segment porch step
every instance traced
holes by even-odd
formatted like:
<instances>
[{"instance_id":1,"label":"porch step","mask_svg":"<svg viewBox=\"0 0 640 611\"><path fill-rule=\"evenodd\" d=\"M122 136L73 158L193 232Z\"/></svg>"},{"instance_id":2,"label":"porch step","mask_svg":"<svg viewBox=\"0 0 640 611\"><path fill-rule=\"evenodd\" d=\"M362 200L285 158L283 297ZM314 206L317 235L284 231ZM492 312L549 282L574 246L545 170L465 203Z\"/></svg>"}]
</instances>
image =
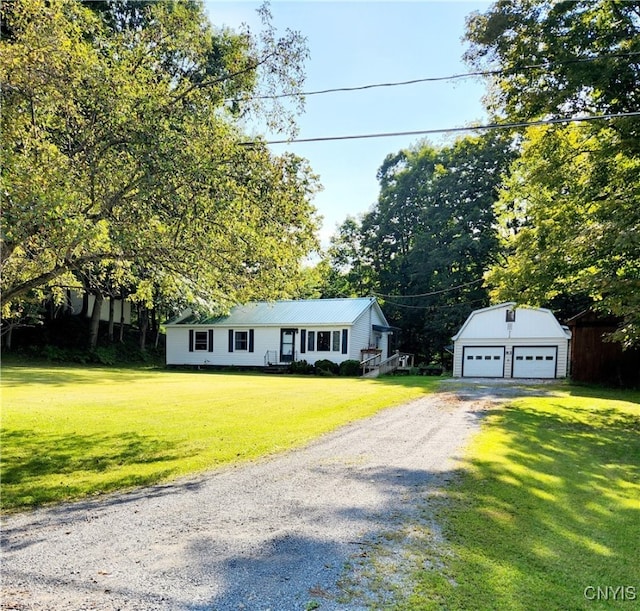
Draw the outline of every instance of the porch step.
<instances>
[{"instance_id":1,"label":"porch step","mask_svg":"<svg viewBox=\"0 0 640 611\"><path fill-rule=\"evenodd\" d=\"M370 370L369 370L365 373L364 373L362 377L367 378L375 378L379 377L380 373L380 369L379 368L375 368Z\"/></svg>"}]
</instances>

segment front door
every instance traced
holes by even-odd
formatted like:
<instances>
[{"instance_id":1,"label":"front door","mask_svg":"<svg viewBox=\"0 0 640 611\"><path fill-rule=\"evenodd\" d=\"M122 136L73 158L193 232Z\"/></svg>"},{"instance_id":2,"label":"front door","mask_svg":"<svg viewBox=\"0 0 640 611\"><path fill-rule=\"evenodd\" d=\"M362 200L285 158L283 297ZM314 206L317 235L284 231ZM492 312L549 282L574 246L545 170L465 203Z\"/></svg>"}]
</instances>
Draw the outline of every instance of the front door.
<instances>
[{"instance_id":1,"label":"front door","mask_svg":"<svg viewBox=\"0 0 640 611\"><path fill-rule=\"evenodd\" d=\"M286 363L294 361L295 351L295 337L296 329L281 329L281 341L280 352L281 356L280 361Z\"/></svg>"}]
</instances>

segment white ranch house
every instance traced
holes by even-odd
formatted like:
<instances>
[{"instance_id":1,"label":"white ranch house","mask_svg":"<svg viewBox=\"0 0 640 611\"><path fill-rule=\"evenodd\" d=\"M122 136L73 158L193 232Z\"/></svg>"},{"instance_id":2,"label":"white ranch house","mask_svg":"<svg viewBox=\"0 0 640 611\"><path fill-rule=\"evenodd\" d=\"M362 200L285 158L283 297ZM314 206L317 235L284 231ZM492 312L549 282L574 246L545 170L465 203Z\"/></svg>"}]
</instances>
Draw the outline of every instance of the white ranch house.
<instances>
[{"instance_id":1,"label":"white ranch house","mask_svg":"<svg viewBox=\"0 0 640 611\"><path fill-rule=\"evenodd\" d=\"M512 301L472 312L457 334L453 337L454 345L453 377L532 378L565 378L568 373L568 357L571 334L568 328L561 325L549 309L518 307Z\"/></svg>"},{"instance_id":2,"label":"white ranch house","mask_svg":"<svg viewBox=\"0 0 640 611\"><path fill-rule=\"evenodd\" d=\"M345 298L339 299L297 300L269 302L254 302L234 307L227 317L200 317L189 311L166 324L166 361L168 365L190 365L260 367L290 363L294 361L305 360L312 364L319 359L327 359L337 363L352 359L360 361L375 350L384 358L388 355L391 329L375 298Z\"/></svg>"}]
</instances>

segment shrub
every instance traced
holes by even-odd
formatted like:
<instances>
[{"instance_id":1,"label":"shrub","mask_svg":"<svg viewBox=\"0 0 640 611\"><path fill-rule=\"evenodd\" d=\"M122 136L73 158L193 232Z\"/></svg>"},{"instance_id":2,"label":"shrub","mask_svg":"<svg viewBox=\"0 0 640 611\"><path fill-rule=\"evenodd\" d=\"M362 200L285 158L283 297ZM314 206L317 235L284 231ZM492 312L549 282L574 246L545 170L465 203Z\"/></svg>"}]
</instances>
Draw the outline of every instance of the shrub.
<instances>
[{"instance_id":1,"label":"shrub","mask_svg":"<svg viewBox=\"0 0 640 611\"><path fill-rule=\"evenodd\" d=\"M305 375L313 373L313 366L309 364L306 360L301 360L299 361L295 361L290 364L289 368L289 372L293 374L300 374Z\"/></svg>"},{"instance_id":2,"label":"shrub","mask_svg":"<svg viewBox=\"0 0 640 611\"><path fill-rule=\"evenodd\" d=\"M339 367L339 372L340 376L345 376L354 377L359 375L360 371L360 363L358 360L350 359L342 362Z\"/></svg>"},{"instance_id":3,"label":"shrub","mask_svg":"<svg viewBox=\"0 0 640 611\"><path fill-rule=\"evenodd\" d=\"M314 364L316 375L335 375L339 373L339 365L327 359L322 359L317 361Z\"/></svg>"},{"instance_id":4,"label":"shrub","mask_svg":"<svg viewBox=\"0 0 640 611\"><path fill-rule=\"evenodd\" d=\"M92 361L96 362L103 365L114 365L118 360L117 352L115 346L109 346L107 347L98 347L93 351L92 355Z\"/></svg>"}]
</instances>

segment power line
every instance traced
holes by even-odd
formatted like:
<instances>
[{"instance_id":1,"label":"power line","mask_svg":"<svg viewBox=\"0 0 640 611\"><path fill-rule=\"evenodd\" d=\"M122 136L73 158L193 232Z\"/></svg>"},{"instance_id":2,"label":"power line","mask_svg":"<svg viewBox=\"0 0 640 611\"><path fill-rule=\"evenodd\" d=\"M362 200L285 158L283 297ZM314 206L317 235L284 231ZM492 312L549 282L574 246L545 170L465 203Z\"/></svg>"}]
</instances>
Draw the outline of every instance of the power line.
<instances>
[{"instance_id":1,"label":"power line","mask_svg":"<svg viewBox=\"0 0 640 611\"><path fill-rule=\"evenodd\" d=\"M483 278L478 278L478 279L458 285L444 289L439 290L420 294L402 295L387 295L375 292L374 293L375 296L383 298L391 298L395 299L400 298L408 298L427 297L441 294L455 290L459 288L463 288L483 281Z\"/></svg>"},{"instance_id":2,"label":"power line","mask_svg":"<svg viewBox=\"0 0 640 611\"><path fill-rule=\"evenodd\" d=\"M274 140L264 141L260 140L241 142L239 146L252 146L258 144L265 145L318 142L381 138L407 136L417 136L444 133L454 133L498 129L512 129L531 126L572 123L635 117L640 116L640 110L622 113L612 113L601 115L592 115L581 117L553 118L543 120L488 124L472 126L398 132L386 132L354 135L305 138L297 138L286 140Z\"/></svg>"},{"instance_id":3,"label":"power line","mask_svg":"<svg viewBox=\"0 0 640 611\"><path fill-rule=\"evenodd\" d=\"M360 91L378 88L387 88L431 82L453 81L467 78L519 74L525 71L540 69L548 69L556 65L566 65L611 59L640 56L640 52L630 52L600 56L588 57L538 64L526 65L518 68L468 72L436 77L427 77L402 81L370 84L358 86L330 88L298 93L287 93L253 96L246 98L227 98L224 102L236 102L258 100L271 100L292 97L305 97L335 93Z\"/></svg>"},{"instance_id":4,"label":"power line","mask_svg":"<svg viewBox=\"0 0 640 611\"><path fill-rule=\"evenodd\" d=\"M392 305L396 307L401 308L417 310L424 310L435 311L452 308L461 307L468 307L473 305L484 301L484 298L480 298L471 301L459 303L447 304L435 306L416 306L385 300L385 305Z\"/></svg>"}]
</instances>

